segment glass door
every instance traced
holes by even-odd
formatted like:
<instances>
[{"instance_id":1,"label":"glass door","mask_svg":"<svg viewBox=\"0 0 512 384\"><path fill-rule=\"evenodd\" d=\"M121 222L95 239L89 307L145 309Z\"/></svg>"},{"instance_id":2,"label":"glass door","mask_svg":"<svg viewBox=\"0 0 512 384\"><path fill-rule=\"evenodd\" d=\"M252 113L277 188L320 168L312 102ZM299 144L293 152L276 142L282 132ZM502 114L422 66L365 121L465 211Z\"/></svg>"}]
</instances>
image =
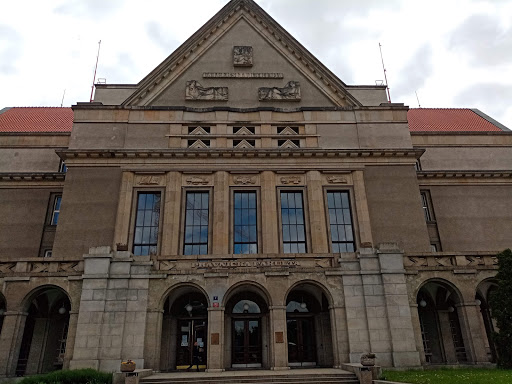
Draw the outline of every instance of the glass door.
<instances>
[{"instance_id":1,"label":"glass door","mask_svg":"<svg viewBox=\"0 0 512 384\"><path fill-rule=\"evenodd\" d=\"M206 369L206 356L207 324L206 320L198 319L178 319L178 332L176 363L176 369L186 369L192 366L191 369L197 369L197 364L200 369Z\"/></svg>"},{"instance_id":2,"label":"glass door","mask_svg":"<svg viewBox=\"0 0 512 384\"><path fill-rule=\"evenodd\" d=\"M261 367L262 359L262 346L261 323L260 319L233 319L233 329L232 362L232 366L236 368L239 367Z\"/></svg>"},{"instance_id":3,"label":"glass door","mask_svg":"<svg viewBox=\"0 0 512 384\"><path fill-rule=\"evenodd\" d=\"M288 351L288 361L290 366L316 366L316 347L313 317L298 317L296 318L287 318L287 325Z\"/></svg>"}]
</instances>

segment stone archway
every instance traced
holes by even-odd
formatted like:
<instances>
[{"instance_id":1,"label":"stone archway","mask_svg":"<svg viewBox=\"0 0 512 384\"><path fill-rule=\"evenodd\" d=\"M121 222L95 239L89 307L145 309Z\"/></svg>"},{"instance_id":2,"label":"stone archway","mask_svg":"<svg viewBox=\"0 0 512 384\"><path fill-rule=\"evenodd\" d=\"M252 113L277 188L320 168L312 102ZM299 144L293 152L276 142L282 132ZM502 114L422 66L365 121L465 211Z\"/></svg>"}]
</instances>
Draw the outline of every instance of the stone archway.
<instances>
[{"instance_id":1,"label":"stone archway","mask_svg":"<svg viewBox=\"0 0 512 384\"><path fill-rule=\"evenodd\" d=\"M288 364L291 367L312 367L316 366L331 367L334 365L333 344L329 305L329 301L325 293L318 286L308 283L302 283L292 288L287 295L286 300L286 309Z\"/></svg>"},{"instance_id":2,"label":"stone archway","mask_svg":"<svg viewBox=\"0 0 512 384\"><path fill-rule=\"evenodd\" d=\"M463 363L468 361L468 355L465 344L465 338L461 326L460 317L462 316L461 307L461 295L448 283L441 280L432 280L425 283L418 292L417 296L418 312L426 363L431 364L444 364Z\"/></svg>"},{"instance_id":3,"label":"stone archway","mask_svg":"<svg viewBox=\"0 0 512 384\"><path fill-rule=\"evenodd\" d=\"M22 340L15 371L16 376L32 375L62 369L65 355L71 306L70 300L67 294L62 288L55 286L45 286L38 289L25 299L25 309L28 314L25 323Z\"/></svg>"},{"instance_id":4,"label":"stone archway","mask_svg":"<svg viewBox=\"0 0 512 384\"><path fill-rule=\"evenodd\" d=\"M268 296L257 287L251 284L242 284L231 290L226 298L224 322L225 330L225 338L224 353L225 359L224 363L226 369L270 368L270 354L269 350L270 340L270 327L269 304L266 298Z\"/></svg>"},{"instance_id":5,"label":"stone archway","mask_svg":"<svg viewBox=\"0 0 512 384\"><path fill-rule=\"evenodd\" d=\"M491 292L497 287L496 282L491 279L483 281L478 285L475 296L476 303L479 308L481 316L481 323L482 333L486 335L485 348L489 361L495 364L497 357L495 345L492 339L492 334L495 330L495 325L491 315L491 311L489 305L489 299Z\"/></svg>"},{"instance_id":6,"label":"stone archway","mask_svg":"<svg viewBox=\"0 0 512 384\"><path fill-rule=\"evenodd\" d=\"M189 285L183 285L171 291L164 302L161 340L160 371L188 370L186 369L203 370L207 369L208 337L208 301L206 296L199 288Z\"/></svg>"}]
</instances>

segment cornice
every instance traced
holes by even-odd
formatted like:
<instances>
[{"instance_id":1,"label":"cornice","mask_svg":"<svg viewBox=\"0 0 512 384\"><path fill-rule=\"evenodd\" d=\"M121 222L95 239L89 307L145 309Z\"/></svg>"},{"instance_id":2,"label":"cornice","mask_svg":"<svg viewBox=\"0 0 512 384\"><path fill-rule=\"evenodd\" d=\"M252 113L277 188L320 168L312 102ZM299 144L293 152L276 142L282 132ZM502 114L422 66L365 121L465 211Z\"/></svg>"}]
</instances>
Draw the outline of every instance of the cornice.
<instances>
[{"instance_id":1,"label":"cornice","mask_svg":"<svg viewBox=\"0 0 512 384\"><path fill-rule=\"evenodd\" d=\"M471 178L484 178L488 179L507 178L512 178L512 170L495 171L479 170L443 170L441 171L421 171L417 172L418 179L429 179L444 178L448 179Z\"/></svg>"},{"instance_id":2,"label":"cornice","mask_svg":"<svg viewBox=\"0 0 512 384\"><path fill-rule=\"evenodd\" d=\"M401 158L408 157L413 157L417 159L424 153L424 149L342 149L338 150L330 149L289 149L285 150L271 149L246 149L242 150L230 149L207 149L164 149L142 150L110 149L99 150L95 149L83 149L55 151L62 159L85 158L110 159L135 158L153 159L162 158L291 158L356 158L397 157Z\"/></svg>"},{"instance_id":3,"label":"cornice","mask_svg":"<svg viewBox=\"0 0 512 384\"><path fill-rule=\"evenodd\" d=\"M38 172L34 173L28 172L24 172L22 173L0 173L0 181L64 181L65 179L66 173L60 173L62 172L54 173L46 173Z\"/></svg>"}]
</instances>

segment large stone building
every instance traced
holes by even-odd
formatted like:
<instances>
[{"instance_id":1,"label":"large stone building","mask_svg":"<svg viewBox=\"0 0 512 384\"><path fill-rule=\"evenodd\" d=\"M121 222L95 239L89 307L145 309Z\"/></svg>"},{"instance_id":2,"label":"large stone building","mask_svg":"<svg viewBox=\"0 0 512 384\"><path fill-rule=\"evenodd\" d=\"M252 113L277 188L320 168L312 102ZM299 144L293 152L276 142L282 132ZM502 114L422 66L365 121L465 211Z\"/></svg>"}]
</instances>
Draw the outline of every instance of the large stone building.
<instances>
[{"instance_id":1,"label":"large stone building","mask_svg":"<svg viewBox=\"0 0 512 384\"><path fill-rule=\"evenodd\" d=\"M402 104L387 103L385 86L352 86L342 82L251 0L233 0L137 85L96 85L95 101L66 108L5 108L0 115L0 376L31 374L61 368L91 367L116 371L122 359L134 359L139 366L165 372L188 367L199 353L201 367L210 371L259 367L278 370L296 366L340 367L344 363L357 362L363 352L374 351L381 366L405 367L444 363L487 364L495 359L488 336L492 326L486 300L496 272L495 254L512 245L512 133L478 110L410 109Z\"/></svg>"}]
</instances>

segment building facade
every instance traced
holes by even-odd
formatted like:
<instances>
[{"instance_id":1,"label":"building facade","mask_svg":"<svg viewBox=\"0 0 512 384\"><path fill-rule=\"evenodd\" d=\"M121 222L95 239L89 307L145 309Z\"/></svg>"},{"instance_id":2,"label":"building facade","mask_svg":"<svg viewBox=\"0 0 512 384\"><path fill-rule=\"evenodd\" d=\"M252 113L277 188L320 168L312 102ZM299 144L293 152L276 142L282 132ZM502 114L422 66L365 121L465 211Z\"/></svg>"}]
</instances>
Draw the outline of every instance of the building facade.
<instances>
[{"instance_id":1,"label":"building facade","mask_svg":"<svg viewBox=\"0 0 512 384\"><path fill-rule=\"evenodd\" d=\"M180 370L196 363L208 370L264 368L277 370L311 366L340 367L343 363L358 362L362 352L375 352L379 366L406 367L430 364L490 364L496 356L488 337L493 328L486 301L496 273L496 253L512 246L512 133L489 117L476 110L411 110L402 104L387 103L385 86L351 86L342 82L251 0L233 0L137 85L97 85L94 103L78 103L71 109L5 109L0 114L0 290L0 376L31 374L55 369L90 367L108 371L117 370L122 359L134 359L140 367L161 371Z\"/></svg>"}]
</instances>

